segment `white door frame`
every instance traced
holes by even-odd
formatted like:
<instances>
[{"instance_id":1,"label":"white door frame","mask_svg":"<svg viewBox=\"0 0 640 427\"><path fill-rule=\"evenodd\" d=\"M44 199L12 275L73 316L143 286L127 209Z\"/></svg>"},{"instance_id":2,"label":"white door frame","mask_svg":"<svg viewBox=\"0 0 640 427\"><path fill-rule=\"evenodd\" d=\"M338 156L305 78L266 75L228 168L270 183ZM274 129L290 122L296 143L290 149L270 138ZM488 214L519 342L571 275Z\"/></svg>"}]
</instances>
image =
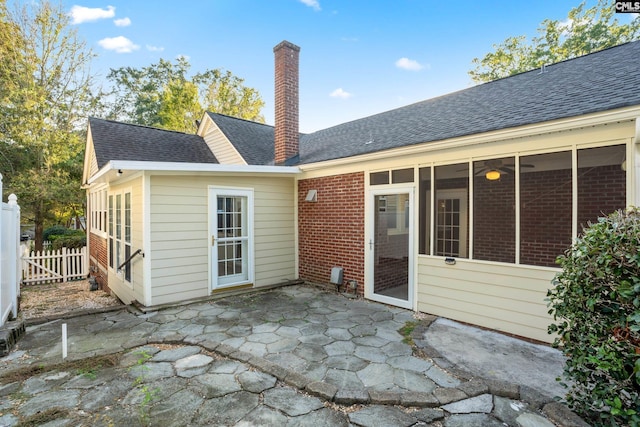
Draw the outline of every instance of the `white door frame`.
<instances>
[{"instance_id":1,"label":"white door frame","mask_svg":"<svg viewBox=\"0 0 640 427\"><path fill-rule=\"evenodd\" d=\"M208 239L209 279L209 292L224 288L249 284L253 284L255 280L254 261L254 191L250 188L243 188L216 186L208 186ZM218 266L218 242L219 238L218 233L217 202L218 196L243 197L246 201L245 212L242 213L245 215L246 223L242 226L247 228L241 233L246 236L247 244L247 248L246 253L243 253L243 258L246 257L246 275L240 280L228 283L220 284Z\"/></svg>"},{"instance_id":2,"label":"white door frame","mask_svg":"<svg viewBox=\"0 0 640 427\"><path fill-rule=\"evenodd\" d=\"M365 298L391 305L414 310L415 288L414 274L416 265L415 246L415 211L415 186L381 185L380 186L370 187L366 198L365 209L365 287L364 285ZM408 296L407 301L391 297L374 293L374 284L375 252L374 248L376 236L375 235L375 197L382 195L390 195L393 194L407 194L409 198L408 249Z\"/></svg>"}]
</instances>

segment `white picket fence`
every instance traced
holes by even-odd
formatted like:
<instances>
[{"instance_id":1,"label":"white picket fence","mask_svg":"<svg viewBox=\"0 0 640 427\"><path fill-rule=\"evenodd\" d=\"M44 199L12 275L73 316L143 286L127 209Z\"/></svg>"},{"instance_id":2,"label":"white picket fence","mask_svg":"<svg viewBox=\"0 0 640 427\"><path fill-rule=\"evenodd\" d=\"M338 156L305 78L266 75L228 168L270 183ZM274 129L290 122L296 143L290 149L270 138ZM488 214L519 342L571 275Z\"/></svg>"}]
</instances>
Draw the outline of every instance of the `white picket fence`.
<instances>
[{"instance_id":1,"label":"white picket fence","mask_svg":"<svg viewBox=\"0 0 640 427\"><path fill-rule=\"evenodd\" d=\"M18 270L20 266L20 239L20 208L17 203L17 197L12 193L8 198L8 203L2 202L2 206L0 218L0 327L11 317L17 317L18 301L18 297L20 293ZM2 176L0 173L0 199L2 196Z\"/></svg>"},{"instance_id":2,"label":"white picket fence","mask_svg":"<svg viewBox=\"0 0 640 427\"><path fill-rule=\"evenodd\" d=\"M65 282L71 280L81 279L86 277L88 273L86 260L87 254L87 246L80 248L64 248L56 250L31 251L22 255L22 284L36 284L56 282Z\"/></svg>"}]
</instances>

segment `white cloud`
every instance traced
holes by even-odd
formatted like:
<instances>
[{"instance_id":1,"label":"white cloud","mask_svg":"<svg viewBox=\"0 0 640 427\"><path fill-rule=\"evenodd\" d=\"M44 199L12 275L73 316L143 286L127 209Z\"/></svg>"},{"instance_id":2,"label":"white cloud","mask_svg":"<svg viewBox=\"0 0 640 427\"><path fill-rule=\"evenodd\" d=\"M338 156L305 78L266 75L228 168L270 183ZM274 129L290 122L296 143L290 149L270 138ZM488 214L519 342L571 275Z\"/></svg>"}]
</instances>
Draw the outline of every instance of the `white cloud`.
<instances>
[{"instance_id":1,"label":"white cloud","mask_svg":"<svg viewBox=\"0 0 640 427\"><path fill-rule=\"evenodd\" d=\"M90 22L95 21L100 19L104 19L113 18L115 15L115 7L108 5L106 9L96 8L90 8L78 5L74 5L71 9L69 14L72 19L72 24L78 24L86 22Z\"/></svg>"},{"instance_id":2,"label":"white cloud","mask_svg":"<svg viewBox=\"0 0 640 427\"><path fill-rule=\"evenodd\" d=\"M334 90L334 91L330 93L330 97L338 98L343 99L347 99L353 96L351 93L345 91L341 88L339 88Z\"/></svg>"},{"instance_id":3,"label":"white cloud","mask_svg":"<svg viewBox=\"0 0 640 427\"><path fill-rule=\"evenodd\" d=\"M316 11L320 11L321 9L319 2L316 0L301 0L299 1L307 6L312 8Z\"/></svg>"},{"instance_id":4,"label":"white cloud","mask_svg":"<svg viewBox=\"0 0 640 427\"><path fill-rule=\"evenodd\" d=\"M164 47L153 46L151 45L146 45L146 49L149 51L154 52L160 52L164 51Z\"/></svg>"},{"instance_id":5,"label":"white cloud","mask_svg":"<svg viewBox=\"0 0 640 427\"><path fill-rule=\"evenodd\" d=\"M114 20L114 24L119 27L126 27L131 25L131 21L130 18L126 17L125 18L117 19Z\"/></svg>"},{"instance_id":6,"label":"white cloud","mask_svg":"<svg viewBox=\"0 0 640 427\"><path fill-rule=\"evenodd\" d=\"M402 58L401 58L395 62L396 67L407 70L412 71L418 71L424 68L424 66L417 62L417 61L409 59L405 57L404 57Z\"/></svg>"},{"instance_id":7,"label":"white cloud","mask_svg":"<svg viewBox=\"0 0 640 427\"><path fill-rule=\"evenodd\" d=\"M130 53L140 48L140 46L135 44L127 38L122 36L111 38L106 38L99 41L98 44L105 49L114 51L117 53Z\"/></svg>"}]
</instances>

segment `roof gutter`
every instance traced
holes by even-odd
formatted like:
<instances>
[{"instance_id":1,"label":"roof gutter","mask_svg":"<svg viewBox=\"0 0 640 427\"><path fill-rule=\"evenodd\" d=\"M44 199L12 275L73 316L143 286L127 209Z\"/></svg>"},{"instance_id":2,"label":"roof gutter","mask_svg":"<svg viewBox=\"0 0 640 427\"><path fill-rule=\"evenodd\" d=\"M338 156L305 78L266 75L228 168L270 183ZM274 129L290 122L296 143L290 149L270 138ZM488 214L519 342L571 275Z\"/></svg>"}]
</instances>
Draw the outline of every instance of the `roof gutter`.
<instances>
[{"instance_id":1,"label":"roof gutter","mask_svg":"<svg viewBox=\"0 0 640 427\"><path fill-rule=\"evenodd\" d=\"M105 177L112 171L143 171L176 172L188 173L197 172L204 172L226 174L258 174L281 175L288 175L293 176L302 172L298 166L272 166L250 165L225 165L206 163L160 162L133 161L119 160L111 160L106 164L94 175L87 182L89 185Z\"/></svg>"}]
</instances>

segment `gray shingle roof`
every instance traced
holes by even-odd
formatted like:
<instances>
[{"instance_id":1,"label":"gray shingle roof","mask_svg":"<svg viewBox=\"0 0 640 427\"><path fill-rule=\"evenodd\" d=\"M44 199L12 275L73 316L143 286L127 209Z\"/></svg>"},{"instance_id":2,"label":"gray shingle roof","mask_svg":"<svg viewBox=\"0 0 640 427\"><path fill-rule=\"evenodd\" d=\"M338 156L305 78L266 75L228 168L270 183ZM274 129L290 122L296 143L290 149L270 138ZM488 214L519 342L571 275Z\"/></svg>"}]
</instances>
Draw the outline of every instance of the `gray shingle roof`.
<instances>
[{"instance_id":1,"label":"gray shingle roof","mask_svg":"<svg viewBox=\"0 0 640 427\"><path fill-rule=\"evenodd\" d=\"M301 163L309 163L347 157L415 144L435 141L577 116L640 104L640 92L631 77L640 75L640 40L548 66L543 74L539 69L495 81L343 124L303 136L300 145Z\"/></svg>"},{"instance_id":2,"label":"gray shingle roof","mask_svg":"<svg viewBox=\"0 0 640 427\"><path fill-rule=\"evenodd\" d=\"M443 140L577 116L640 104L640 90L634 86L633 77L640 75L640 40L548 66L545 72L535 70L473 87L308 134L300 136L300 163L311 163L382 151L389 149ZM110 160L128 160L218 163L200 136L91 118L90 122L99 168ZM250 165L269 165L274 163L274 130L272 126L214 113L207 113Z\"/></svg>"},{"instance_id":3,"label":"gray shingle roof","mask_svg":"<svg viewBox=\"0 0 640 427\"><path fill-rule=\"evenodd\" d=\"M112 160L163 162L212 163L218 163L202 137L192 134L188 134L149 127L106 120L90 117L89 123L99 169L103 167L106 163Z\"/></svg>"},{"instance_id":4,"label":"gray shingle roof","mask_svg":"<svg viewBox=\"0 0 640 427\"><path fill-rule=\"evenodd\" d=\"M274 127L272 126L215 113L208 112L209 117L213 120L249 165L267 165L274 163Z\"/></svg>"}]
</instances>

